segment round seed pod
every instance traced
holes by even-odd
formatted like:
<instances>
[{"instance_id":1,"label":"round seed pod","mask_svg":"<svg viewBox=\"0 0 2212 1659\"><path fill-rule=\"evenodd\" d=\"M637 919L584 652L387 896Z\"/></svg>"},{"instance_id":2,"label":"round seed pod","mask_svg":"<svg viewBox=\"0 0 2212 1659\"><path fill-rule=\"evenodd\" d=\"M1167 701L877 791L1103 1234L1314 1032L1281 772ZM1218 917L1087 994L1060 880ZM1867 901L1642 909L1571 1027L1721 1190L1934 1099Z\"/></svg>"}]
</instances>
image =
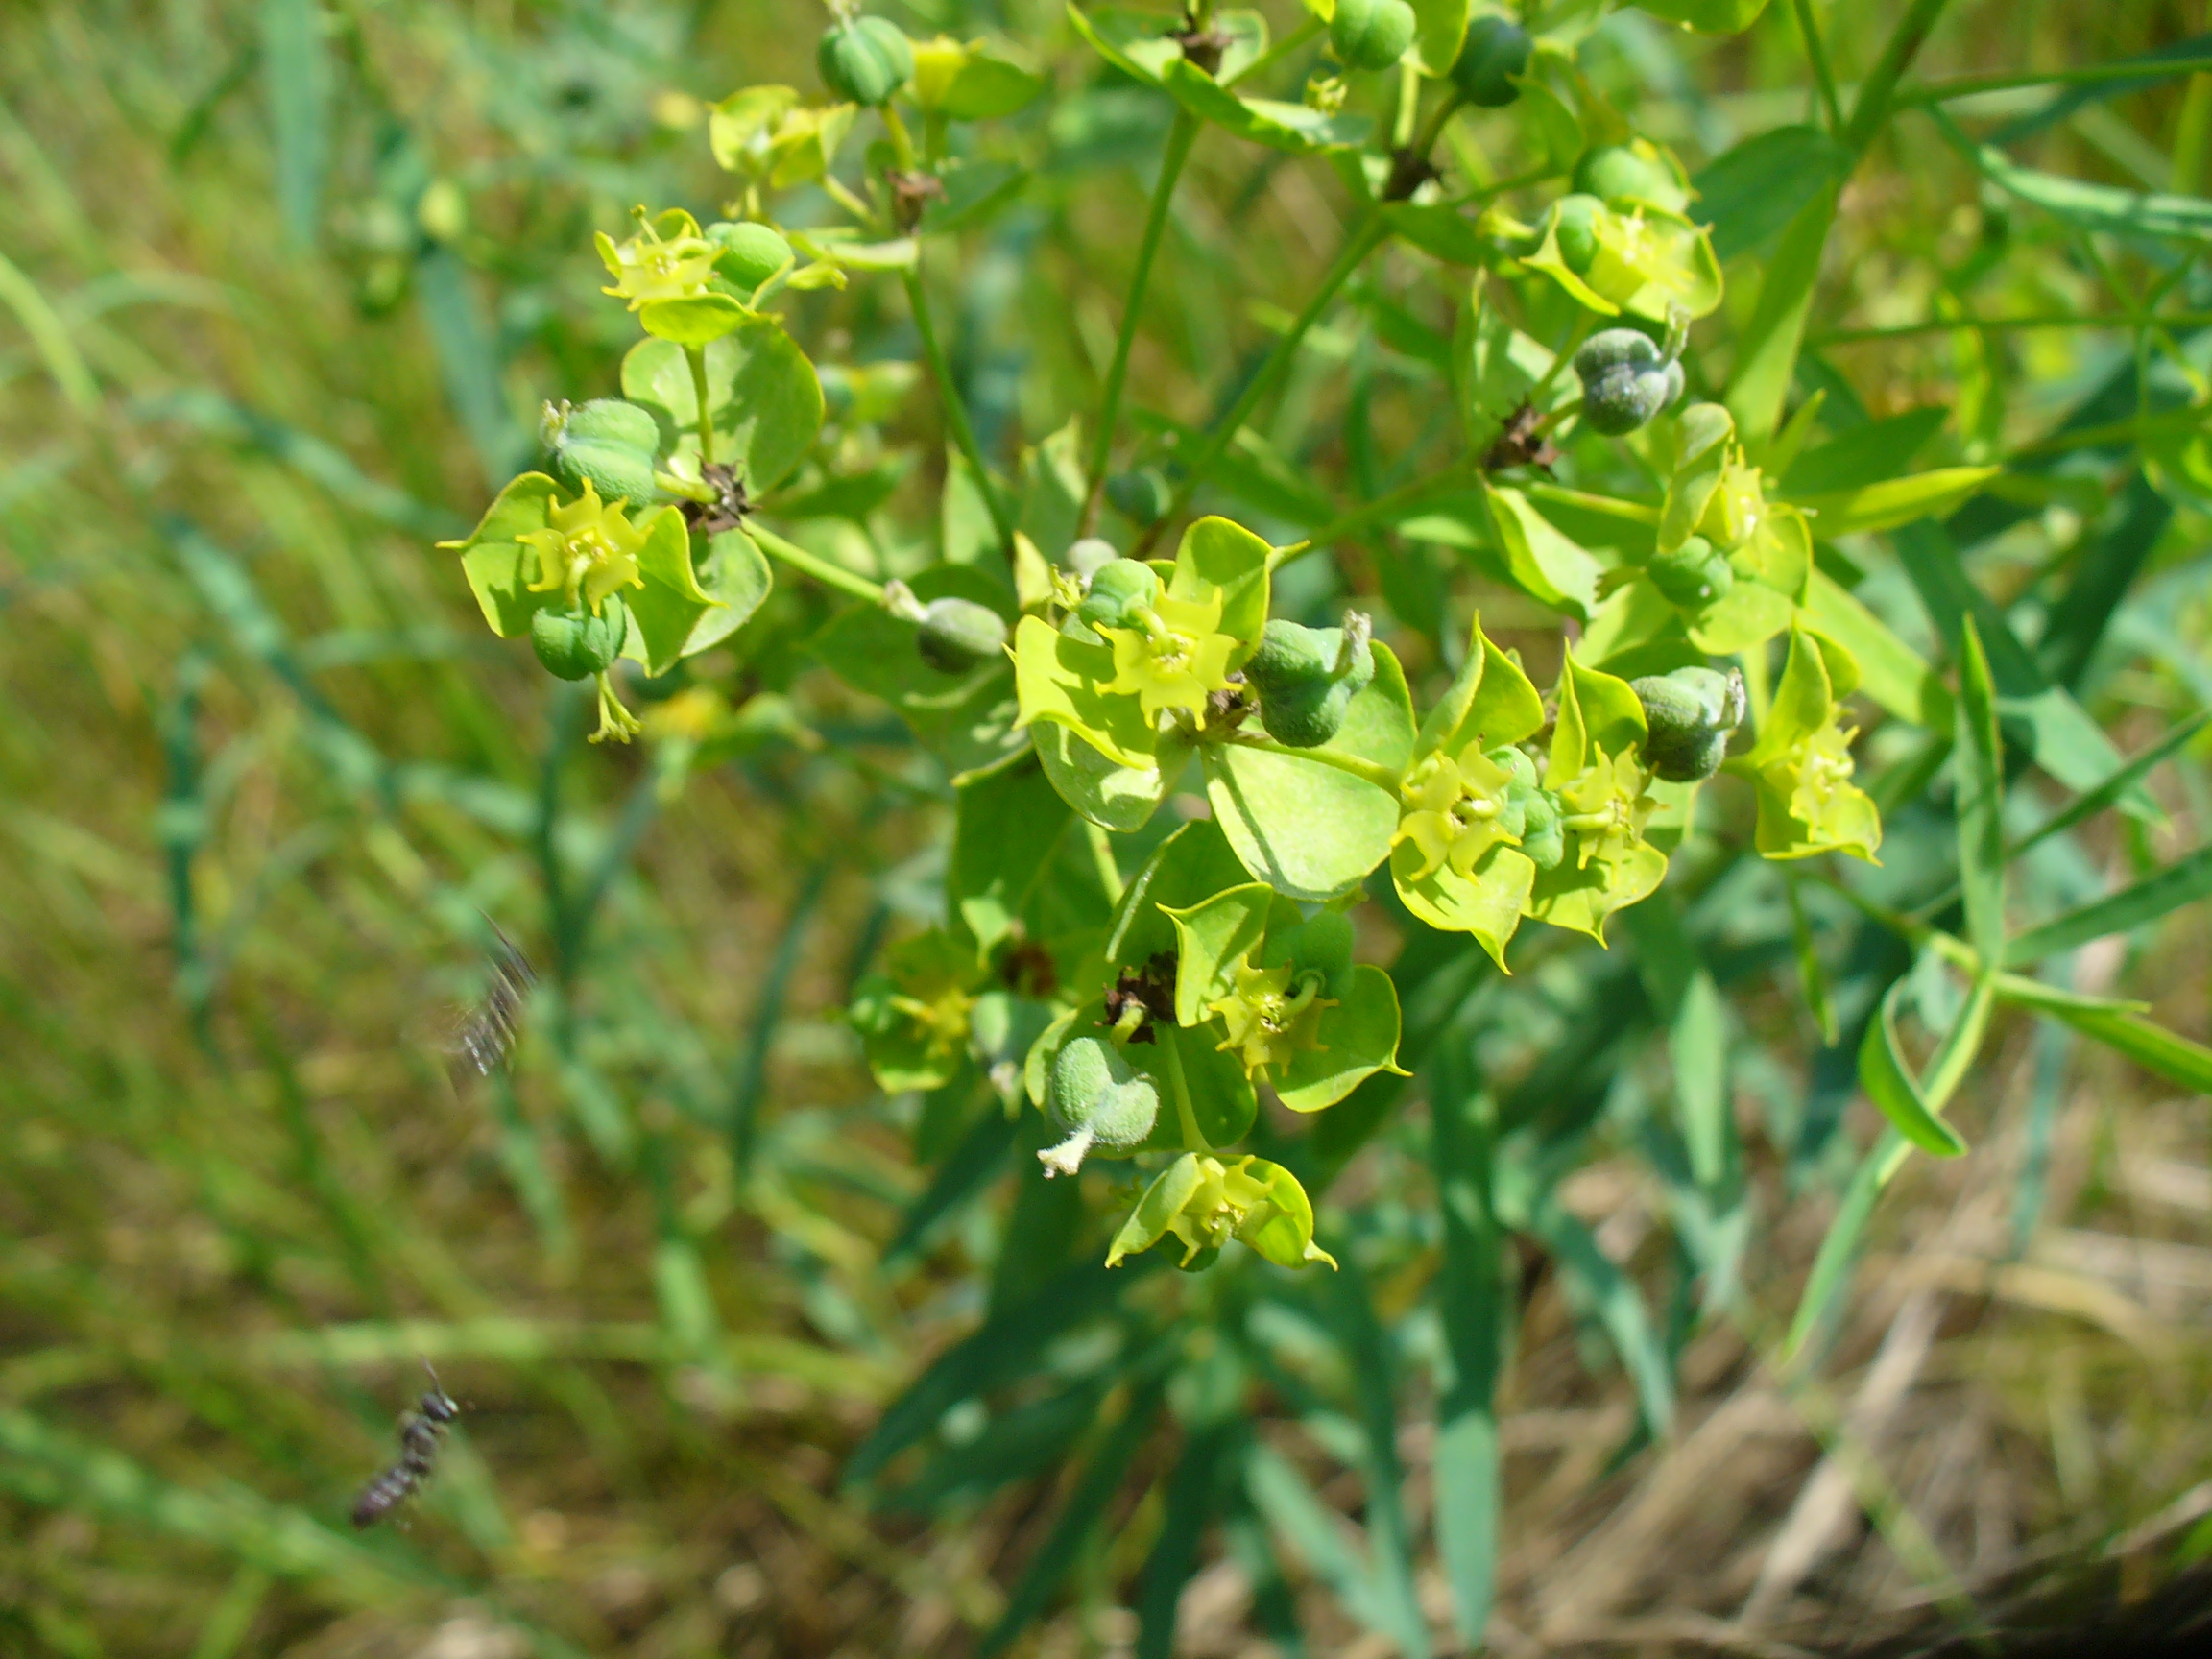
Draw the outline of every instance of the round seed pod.
<instances>
[{"instance_id":1,"label":"round seed pod","mask_svg":"<svg viewBox=\"0 0 2212 1659\"><path fill-rule=\"evenodd\" d=\"M1634 143L1603 146L1586 152L1577 164L1573 177L1573 190L1599 198L1610 205L1646 203L1678 213L1688 209L1690 194L1661 156L1647 144Z\"/></svg>"},{"instance_id":2,"label":"round seed pod","mask_svg":"<svg viewBox=\"0 0 2212 1659\"><path fill-rule=\"evenodd\" d=\"M1595 431L1611 436L1624 435L1645 425L1682 392L1682 374L1678 364L1664 359L1658 346L1640 330L1615 327L1593 336L1576 354L1574 367L1584 387L1582 418Z\"/></svg>"},{"instance_id":3,"label":"round seed pod","mask_svg":"<svg viewBox=\"0 0 2212 1659\"><path fill-rule=\"evenodd\" d=\"M1670 781L1688 782L1711 777L1724 761L1730 736L1743 717L1747 695L1739 670L1724 675L1710 668L1693 666L1677 669L1667 675L1643 677L1629 682L1645 711L1648 733L1642 752L1656 777Z\"/></svg>"},{"instance_id":4,"label":"round seed pod","mask_svg":"<svg viewBox=\"0 0 2212 1659\"><path fill-rule=\"evenodd\" d=\"M603 500L643 504L658 500L661 493L653 475L661 435L654 419L645 409L618 398L594 399L576 407L547 405L541 432L555 475L565 487L580 493L588 482Z\"/></svg>"},{"instance_id":5,"label":"round seed pod","mask_svg":"<svg viewBox=\"0 0 2212 1659\"><path fill-rule=\"evenodd\" d=\"M1258 647L1243 667L1246 683L1260 697L1262 724L1270 737L1289 748L1312 748L1327 743L1339 731L1351 701L1373 678L1374 666L1367 618L1349 613L1345 629L1312 629L1280 619L1267 622Z\"/></svg>"},{"instance_id":6,"label":"round seed pod","mask_svg":"<svg viewBox=\"0 0 2212 1659\"><path fill-rule=\"evenodd\" d=\"M1604 211L1604 204L1596 197L1584 194L1573 194L1561 199L1554 209L1557 247L1562 262L1578 276L1587 274L1596 262L1599 250L1597 227L1599 215Z\"/></svg>"},{"instance_id":7,"label":"round seed pod","mask_svg":"<svg viewBox=\"0 0 2212 1659\"><path fill-rule=\"evenodd\" d=\"M750 293L795 258L789 243L770 226L753 222L734 223L727 222L709 226L707 238L716 246L715 271L733 285Z\"/></svg>"},{"instance_id":8,"label":"round seed pod","mask_svg":"<svg viewBox=\"0 0 2212 1659\"><path fill-rule=\"evenodd\" d=\"M1159 1112L1159 1096L1153 1084L1138 1073L1112 1042L1087 1035L1068 1041L1055 1058L1047 1087L1046 1109L1054 1127L1072 1138L1088 1132L1090 1146L1113 1151L1132 1151L1149 1136Z\"/></svg>"},{"instance_id":9,"label":"round seed pod","mask_svg":"<svg viewBox=\"0 0 2212 1659\"><path fill-rule=\"evenodd\" d=\"M1692 537L1673 550L1654 555L1645 569L1668 602L1687 610L1698 609L1723 598L1732 590L1736 576L1726 558L1702 537Z\"/></svg>"},{"instance_id":10,"label":"round seed pod","mask_svg":"<svg viewBox=\"0 0 2212 1659\"><path fill-rule=\"evenodd\" d=\"M960 674L1004 652L1009 633L1003 618L987 607L972 600L949 596L930 601L924 609L917 637L917 649L926 663L942 673Z\"/></svg>"},{"instance_id":11,"label":"round seed pod","mask_svg":"<svg viewBox=\"0 0 2212 1659\"><path fill-rule=\"evenodd\" d=\"M1094 627L1119 627L1127 625L1130 611L1138 607L1150 607L1159 596L1159 581L1155 571L1141 562L1117 558L1098 567L1092 576L1086 597L1075 613L1082 621Z\"/></svg>"},{"instance_id":12,"label":"round seed pod","mask_svg":"<svg viewBox=\"0 0 2212 1659\"><path fill-rule=\"evenodd\" d=\"M565 681L581 681L607 670L619 655L626 638L629 618L626 605L617 593L603 598L598 614L584 606L569 610L540 609L532 617L531 637L534 653L548 672Z\"/></svg>"},{"instance_id":13,"label":"round seed pod","mask_svg":"<svg viewBox=\"0 0 2212 1659\"><path fill-rule=\"evenodd\" d=\"M1565 837L1557 797L1549 791L1539 790L1529 796L1525 808L1525 820L1520 850L1542 871L1558 868L1565 856Z\"/></svg>"},{"instance_id":14,"label":"round seed pod","mask_svg":"<svg viewBox=\"0 0 2212 1659\"><path fill-rule=\"evenodd\" d=\"M915 65L911 43L898 26L881 17L862 16L836 21L821 37L817 50L817 67L827 87L840 99L870 108L881 108L913 76Z\"/></svg>"},{"instance_id":15,"label":"round seed pod","mask_svg":"<svg viewBox=\"0 0 2212 1659\"><path fill-rule=\"evenodd\" d=\"M1116 509L1137 524L1148 526L1165 516L1172 498L1172 493L1164 475L1157 469L1145 468L1110 476L1105 487L1107 498Z\"/></svg>"},{"instance_id":16,"label":"round seed pod","mask_svg":"<svg viewBox=\"0 0 2212 1659\"><path fill-rule=\"evenodd\" d=\"M1350 69L1369 71L1385 69L1400 61L1416 33L1416 18L1412 7L1404 0L1338 0L1330 24L1331 44L1337 58Z\"/></svg>"},{"instance_id":17,"label":"round seed pod","mask_svg":"<svg viewBox=\"0 0 2212 1659\"><path fill-rule=\"evenodd\" d=\"M1533 45L1527 32L1506 17L1490 12L1470 21L1460 52L1450 72L1451 78L1469 102L1483 108L1502 108L1518 100L1520 89L1511 79L1527 70Z\"/></svg>"}]
</instances>

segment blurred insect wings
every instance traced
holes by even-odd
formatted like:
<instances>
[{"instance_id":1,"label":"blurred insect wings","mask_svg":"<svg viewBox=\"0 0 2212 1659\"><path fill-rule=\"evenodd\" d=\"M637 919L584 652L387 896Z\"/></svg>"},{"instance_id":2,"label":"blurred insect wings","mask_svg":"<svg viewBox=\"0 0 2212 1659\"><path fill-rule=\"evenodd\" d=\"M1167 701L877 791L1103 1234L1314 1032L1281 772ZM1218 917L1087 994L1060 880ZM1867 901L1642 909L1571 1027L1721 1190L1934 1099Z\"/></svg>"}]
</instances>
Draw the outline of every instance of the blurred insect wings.
<instances>
[{"instance_id":1,"label":"blurred insect wings","mask_svg":"<svg viewBox=\"0 0 2212 1659\"><path fill-rule=\"evenodd\" d=\"M481 998L460 1017L445 1046L450 1076L456 1088L509 1067L531 992L539 976L525 954L494 923L491 925L496 943L489 954L489 980Z\"/></svg>"}]
</instances>

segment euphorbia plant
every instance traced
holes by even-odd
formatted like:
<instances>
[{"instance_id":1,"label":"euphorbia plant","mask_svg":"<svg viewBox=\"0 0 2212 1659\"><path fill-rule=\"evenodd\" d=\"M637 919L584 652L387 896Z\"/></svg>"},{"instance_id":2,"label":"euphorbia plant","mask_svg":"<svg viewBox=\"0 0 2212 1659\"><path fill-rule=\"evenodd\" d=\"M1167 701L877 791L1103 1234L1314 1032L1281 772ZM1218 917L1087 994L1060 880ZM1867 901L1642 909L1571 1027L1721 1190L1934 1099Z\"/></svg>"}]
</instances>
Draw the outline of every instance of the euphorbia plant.
<instances>
[{"instance_id":1,"label":"euphorbia plant","mask_svg":"<svg viewBox=\"0 0 2212 1659\"><path fill-rule=\"evenodd\" d=\"M1696 176L1613 106L1580 60L1608 0L1512 6L1315 0L1278 43L1262 14L1194 0L1184 13L1076 9L1048 39L910 41L889 19L836 8L817 55L825 95L751 85L714 107L708 134L733 196L720 220L667 206L596 238L612 299L643 329L609 395L546 413L546 469L517 477L457 550L488 621L564 677L597 680L603 737L635 736L617 660L660 683L719 647L739 664L681 670L712 685L787 654L796 609L763 611L774 568L836 607L807 636L810 658L902 716L951 817L939 913L859 981L850 1015L881 1089L966 1130L919 1202L926 1221L972 1199L1011 1144L1023 1148L1005 1252L1080 1236L1089 1254L1053 1282L1118 1312L1124 1342L1094 1364L1149 1413L1173 1373L1237 1391L1272 1373L1246 1337L1187 1341L1220 1308L1299 1298L1359 1247L1435 1288L1463 1495L1438 1513L1470 1640L1482 1633L1479 1537L1498 1496L1495 1442L1480 1438L1503 1349L1503 1238L1520 1231L1555 1255L1637 1371L1649 1428L1663 1431L1667 1393L1639 1301L1551 1193L1600 1136L1599 1106L1659 1052L1678 1111L1634 1121L1678 1221L1684 1317L1741 1310L1747 1147L1723 1092L1711 906L1733 883L1786 917L1807 1004L1832 1022L1812 911L1831 902L1891 929L1975 987L1925 1077L1905 1057L1890 994L1863 1027L1865 1087L1907 1145L1960 1150L1941 1115L1997 999L2033 1003L2181 1077L2208 1058L2116 1003L2051 996L2008 969L1999 697L2035 700L2011 757L2109 805L2132 777L1966 580L1930 518L1978 497L1995 465L1909 469L1910 452L1869 438L1835 371L1793 379L1839 180L1887 119L1936 3L1913 4L1848 121L1731 156L1730 217L1707 217ZM1038 163L1113 95L1150 110L1162 141L1113 341L1086 402L1027 446L981 426L933 306L931 276L1038 184ZM1167 230L1199 143L1310 169L1341 205L1344 244L1262 352L1190 427L1133 364ZM1381 464L1369 374L1342 412L1350 482L1301 476L1337 452L1316 428L1291 464L1265 420L1324 319L1340 314L1369 361L1389 347L1433 417ZM1358 1147L1395 1135L1419 1097L1442 1218L1376 1243L1380 1220L1315 1205ZM1852 591L1882 532L1908 532L1905 565L1934 615L1957 685ZM1872 868L1897 811L1957 820L1943 869L1911 913L1828 855ZM921 375L856 359L817 373L786 317L826 325L841 288L848 323L898 308ZM1560 1054L1492 1083L1481 1058L1554 1014L1547 996L1608 1007ZM1900 1156L1886 1144L1869 1155L1791 1342L1812 1332L1867 1206ZM918 376L933 393L947 448L898 453L893 410ZM875 1475L959 1402L894 1409L855 1468ZM1679 0L1648 11L1707 33L1749 27L1757 0ZM1136 1296L1137 1260L1199 1276L1180 1300ZM715 753L669 704L677 769ZM1037 1353L995 1304L991 1353ZM1367 1617L1410 1617L1382 1589ZM926 459L926 511L904 479Z\"/></svg>"}]
</instances>

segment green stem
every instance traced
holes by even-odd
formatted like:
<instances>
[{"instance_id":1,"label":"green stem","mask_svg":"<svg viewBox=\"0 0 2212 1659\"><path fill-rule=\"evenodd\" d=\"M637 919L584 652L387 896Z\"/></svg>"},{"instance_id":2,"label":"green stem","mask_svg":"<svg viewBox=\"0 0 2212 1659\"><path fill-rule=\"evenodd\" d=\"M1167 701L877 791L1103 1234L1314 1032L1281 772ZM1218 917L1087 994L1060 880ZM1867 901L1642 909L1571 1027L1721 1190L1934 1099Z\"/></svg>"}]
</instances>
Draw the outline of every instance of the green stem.
<instances>
[{"instance_id":1,"label":"green stem","mask_svg":"<svg viewBox=\"0 0 2212 1659\"><path fill-rule=\"evenodd\" d=\"M1155 544L1169 524L1178 517L1256 406L1271 392L1288 367L1307 333L1366 256L1388 236L1388 228L1376 207L1369 207L1309 302L1280 339L1237 399L1215 426L1197 455L1185 465L1183 479L1166 513L1142 536L1132 556L1142 558Z\"/></svg>"},{"instance_id":2,"label":"green stem","mask_svg":"<svg viewBox=\"0 0 2212 1659\"><path fill-rule=\"evenodd\" d=\"M1273 551L1268 565L1271 573L1305 554L1327 546L1379 520L1386 519L1431 495L1465 486L1473 480L1476 471L1463 463L1416 480L1373 499L1314 530L1304 541Z\"/></svg>"},{"instance_id":3,"label":"green stem","mask_svg":"<svg viewBox=\"0 0 2212 1659\"><path fill-rule=\"evenodd\" d=\"M1011 553L1014 525L982 454L963 401L954 383L937 335L918 263L902 274L918 334L954 443L974 472L1001 546Z\"/></svg>"},{"instance_id":4,"label":"green stem","mask_svg":"<svg viewBox=\"0 0 2212 1659\"><path fill-rule=\"evenodd\" d=\"M704 347L693 345L685 348L694 389L702 468L713 464L714 458L709 387Z\"/></svg>"},{"instance_id":5,"label":"green stem","mask_svg":"<svg viewBox=\"0 0 2212 1659\"><path fill-rule=\"evenodd\" d=\"M1271 739L1239 733L1233 740L1238 746L1275 755L1314 762L1351 775L1395 795L1403 780L1403 771L1358 757L1324 748L1291 748Z\"/></svg>"},{"instance_id":6,"label":"green stem","mask_svg":"<svg viewBox=\"0 0 2212 1659\"><path fill-rule=\"evenodd\" d=\"M1872 71L1863 81L1843 139L1855 155L1863 155L1886 124L1893 107L1900 78L1917 54L1944 8L1948 0L1914 0L1896 27Z\"/></svg>"},{"instance_id":7,"label":"green stem","mask_svg":"<svg viewBox=\"0 0 2212 1659\"><path fill-rule=\"evenodd\" d=\"M1578 491L1539 479L1528 481L1519 486L1525 493L1533 499L1551 502L1556 505L1583 510L1633 523L1655 526L1662 520L1659 507Z\"/></svg>"},{"instance_id":8,"label":"green stem","mask_svg":"<svg viewBox=\"0 0 2212 1659\"><path fill-rule=\"evenodd\" d=\"M1235 73L1220 79L1219 84L1226 87L1271 68L1310 40L1328 26L1318 18L1309 15L1306 20L1268 51Z\"/></svg>"},{"instance_id":9,"label":"green stem","mask_svg":"<svg viewBox=\"0 0 2212 1659\"><path fill-rule=\"evenodd\" d=\"M1595 330L1598 320L1597 313L1582 311L1578 315L1567 340L1555 353L1551 366L1526 396L1526 401L1531 405L1539 403L1579 349Z\"/></svg>"},{"instance_id":10,"label":"green stem","mask_svg":"<svg viewBox=\"0 0 2212 1659\"><path fill-rule=\"evenodd\" d=\"M762 526L757 518L748 518L743 529L760 549L829 587L878 605L885 601L885 589L881 585L818 557Z\"/></svg>"},{"instance_id":11,"label":"green stem","mask_svg":"<svg viewBox=\"0 0 2212 1659\"><path fill-rule=\"evenodd\" d=\"M1090 469L1091 475L1078 532L1088 537L1095 527L1111 455L1129 362L1153 263L1163 237L1175 185L1190 153L1202 122L1180 106L1163 153L1160 172L1153 190L1099 411Z\"/></svg>"},{"instance_id":12,"label":"green stem","mask_svg":"<svg viewBox=\"0 0 2212 1659\"><path fill-rule=\"evenodd\" d=\"M902 169L909 169L914 165L915 153L913 143L902 119L890 103L884 103L879 111L886 132L892 147L896 165Z\"/></svg>"},{"instance_id":13,"label":"green stem","mask_svg":"<svg viewBox=\"0 0 2212 1659\"><path fill-rule=\"evenodd\" d=\"M2065 313L2032 314L2006 318L1962 317L1884 326L1835 330L1807 336L1808 348L1904 338L1960 330L1984 330L1997 332L2078 328L2134 328L2144 326L2195 328L2212 325L2212 310L2147 315L2124 314L2080 315Z\"/></svg>"},{"instance_id":14,"label":"green stem","mask_svg":"<svg viewBox=\"0 0 2212 1659\"><path fill-rule=\"evenodd\" d=\"M1124 885L1108 831L1095 823L1085 819L1083 826L1098 875L1111 905L1118 905L1124 889Z\"/></svg>"},{"instance_id":15,"label":"green stem","mask_svg":"<svg viewBox=\"0 0 2212 1659\"><path fill-rule=\"evenodd\" d=\"M1905 88L1894 96L1898 106L1924 106L1992 92L2051 85L2158 79L2212 71L2212 58L2192 58L2151 61L2110 62L2055 71L2007 72L1951 77Z\"/></svg>"},{"instance_id":16,"label":"green stem","mask_svg":"<svg viewBox=\"0 0 2212 1659\"><path fill-rule=\"evenodd\" d=\"M1190 1092L1176 1041L1170 1037L1161 1037L1159 1041L1163 1069L1166 1072L1178 1114L1179 1125L1184 1135L1186 1148L1192 1150L1212 1150L1212 1144L1199 1128L1190 1095Z\"/></svg>"},{"instance_id":17,"label":"green stem","mask_svg":"<svg viewBox=\"0 0 2212 1659\"><path fill-rule=\"evenodd\" d=\"M1832 69L1810 0L1795 0L1795 12L1819 96L1831 133L1839 133L1843 128L1843 119Z\"/></svg>"}]
</instances>

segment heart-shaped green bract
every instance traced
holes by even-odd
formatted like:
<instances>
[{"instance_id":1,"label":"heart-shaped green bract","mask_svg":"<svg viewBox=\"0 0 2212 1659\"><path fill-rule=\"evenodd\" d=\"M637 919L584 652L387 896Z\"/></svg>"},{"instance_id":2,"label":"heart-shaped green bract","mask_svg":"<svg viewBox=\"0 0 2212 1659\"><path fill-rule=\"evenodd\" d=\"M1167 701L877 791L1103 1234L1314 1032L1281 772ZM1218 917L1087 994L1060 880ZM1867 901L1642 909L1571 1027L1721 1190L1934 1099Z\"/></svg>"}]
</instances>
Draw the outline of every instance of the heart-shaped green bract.
<instances>
[{"instance_id":1,"label":"heart-shaped green bract","mask_svg":"<svg viewBox=\"0 0 2212 1659\"><path fill-rule=\"evenodd\" d=\"M733 467L746 489L756 497L781 482L811 448L822 423L824 408L820 384L810 362L776 321L768 317L746 316L733 328L702 346L716 462ZM632 349L623 361L620 379L625 397L650 411L661 427L664 452L698 459L698 401L685 348L669 339L646 339Z\"/></svg>"}]
</instances>

